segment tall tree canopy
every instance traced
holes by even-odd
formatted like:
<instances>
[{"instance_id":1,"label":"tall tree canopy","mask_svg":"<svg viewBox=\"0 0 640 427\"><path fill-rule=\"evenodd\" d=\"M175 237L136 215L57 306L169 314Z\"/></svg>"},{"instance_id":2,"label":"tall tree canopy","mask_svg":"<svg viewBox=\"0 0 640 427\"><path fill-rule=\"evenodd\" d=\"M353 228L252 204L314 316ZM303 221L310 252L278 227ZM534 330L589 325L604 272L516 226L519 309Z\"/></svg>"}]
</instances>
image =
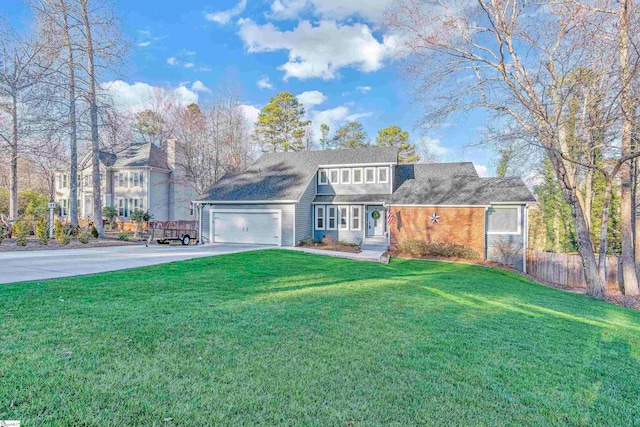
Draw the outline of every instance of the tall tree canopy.
<instances>
[{"instance_id":1,"label":"tall tree canopy","mask_svg":"<svg viewBox=\"0 0 640 427\"><path fill-rule=\"evenodd\" d=\"M385 147L397 147L399 150L399 159L400 163L415 163L420 160L420 156L416 154L416 145L409 142L409 136L408 132L403 130L397 125L392 125L384 129L380 130L376 139L376 146Z\"/></svg>"},{"instance_id":2,"label":"tall tree canopy","mask_svg":"<svg viewBox=\"0 0 640 427\"><path fill-rule=\"evenodd\" d=\"M358 148L370 146L367 133L365 132L361 123L357 121L351 121L338 129L335 134L332 140L333 145L337 148Z\"/></svg>"},{"instance_id":3,"label":"tall tree canopy","mask_svg":"<svg viewBox=\"0 0 640 427\"><path fill-rule=\"evenodd\" d=\"M258 120L255 126L255 135L263 151L267 152L290 151L300 150L304 148L303 140L305 136L305 129L310 121L303 121L305 110L303 104L298 101L297 98L290 93L282 92L271 98L269 103L263 108L258 117Z\"/></svg>"}]
</instances>

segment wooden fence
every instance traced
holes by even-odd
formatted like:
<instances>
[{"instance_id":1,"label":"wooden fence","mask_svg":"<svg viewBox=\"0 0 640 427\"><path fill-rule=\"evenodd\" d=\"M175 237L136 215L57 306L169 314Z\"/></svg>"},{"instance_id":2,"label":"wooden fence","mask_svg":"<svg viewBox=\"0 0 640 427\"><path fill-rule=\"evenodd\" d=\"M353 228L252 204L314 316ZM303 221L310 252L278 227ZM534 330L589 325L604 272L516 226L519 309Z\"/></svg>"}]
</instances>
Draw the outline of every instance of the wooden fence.
<instances>
[{"instance_id":1,"label":"wooden fence","mask_svg":"<svg viewBox=\"0 0 640 427\"><path fill-rule=\"evenodd\" d=\"M584 276L581 256L572 254L542 252L527 250L527 273L536 278L545 281L574 288L586 288L586 282ZM620 272L621 271L619 258L614 256L607 256L606 269L607 292L616 292L620 290L620 285L621 281Z\"/></svg>"}]
</instances>

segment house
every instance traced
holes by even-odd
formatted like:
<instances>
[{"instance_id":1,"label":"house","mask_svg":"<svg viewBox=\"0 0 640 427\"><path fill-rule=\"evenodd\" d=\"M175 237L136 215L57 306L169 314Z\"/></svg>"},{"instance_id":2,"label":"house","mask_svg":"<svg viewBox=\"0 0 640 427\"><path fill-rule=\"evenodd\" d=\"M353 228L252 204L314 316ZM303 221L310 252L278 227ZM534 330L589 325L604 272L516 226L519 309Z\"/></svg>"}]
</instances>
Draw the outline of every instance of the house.
<instances>
[{"instance_id":1,"label":"house","mask_svg":"<svg viewBox=\"0 0 640 427\"><path fill-rule=\"evenodd\" d=\"M100 152L101 195L103 206L116 206L119 220L126 221L135 210L149 211L155 221L180 220L196 220L190 204L195 195L194 190L186 184L184 173L180 166L182 151L179 142L169 139L165 150L152 143L134 144L116 153ZM93 218L93 178L92 155L88 154L82 158L78 165L78 203L79 217L83 219ZM60 207L60 213L63 218L69 216L69 202L70 184L69 169L56 171L55 180L55 200Z\"/></svg>"},{"instance_id":2,"label":"house","mask_svg":"<svg viewBox=\"0 0 640 427\"><path fill-rule=\"evenodd\" d=\"M515 268L524 269L524 254L527 243L527 207L536 200L520 178L480 178L472 163L447 163L398 165L398 151L394 148L363 148L353 149L265 154L245 172L234 175L226 175L195 202L200 210L200 235L203 243L249 243L292 247L307 238L321 239L325 236L332 236L340 240L360 243L365 247L387 248L409 238L418 238L433 242L448 241L469 246L489 260L496 260L499 248L507 244L515 247L521 255L511 263Z\"/></svg>"}]
</instances>

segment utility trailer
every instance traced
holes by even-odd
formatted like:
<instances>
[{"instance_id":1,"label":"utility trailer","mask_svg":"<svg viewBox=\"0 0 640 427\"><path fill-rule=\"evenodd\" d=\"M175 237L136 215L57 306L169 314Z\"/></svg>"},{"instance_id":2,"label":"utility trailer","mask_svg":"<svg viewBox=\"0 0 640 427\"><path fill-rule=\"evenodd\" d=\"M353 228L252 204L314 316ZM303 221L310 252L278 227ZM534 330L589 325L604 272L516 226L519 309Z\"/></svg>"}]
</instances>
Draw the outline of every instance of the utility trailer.
<instances>
[{"instance_id":1,"label":"utility trailer","mask_svg":"<svg viewBox=\"0 0 640 427\"><path fill-rule=\"evenodd\" d=\"M186 246L198 241L198 232L193 221L158 221L158 222L149 222L147 246L151 241L156 240L158 244L169 244L172 242L180 242Z\"/></svg>"}]
</instances>

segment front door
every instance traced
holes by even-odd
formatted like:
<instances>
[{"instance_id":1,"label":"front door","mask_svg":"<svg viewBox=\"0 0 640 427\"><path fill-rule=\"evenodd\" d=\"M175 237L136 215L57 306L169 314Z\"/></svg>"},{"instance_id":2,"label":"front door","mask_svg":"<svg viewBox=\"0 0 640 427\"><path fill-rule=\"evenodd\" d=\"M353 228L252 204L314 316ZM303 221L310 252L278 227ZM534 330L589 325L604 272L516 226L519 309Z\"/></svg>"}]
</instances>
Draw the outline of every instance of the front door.
<instances>
[{"instance_id":1,"label":"front door","mask_svg":"<svg viewBox=\"0 0 640 427\"><path fill-rule=\"evenodd\" d=\"M369 206L367 212L367 237L384 236L385 212L384 208L381 206Z\"/></svg>"}]
</instances>

